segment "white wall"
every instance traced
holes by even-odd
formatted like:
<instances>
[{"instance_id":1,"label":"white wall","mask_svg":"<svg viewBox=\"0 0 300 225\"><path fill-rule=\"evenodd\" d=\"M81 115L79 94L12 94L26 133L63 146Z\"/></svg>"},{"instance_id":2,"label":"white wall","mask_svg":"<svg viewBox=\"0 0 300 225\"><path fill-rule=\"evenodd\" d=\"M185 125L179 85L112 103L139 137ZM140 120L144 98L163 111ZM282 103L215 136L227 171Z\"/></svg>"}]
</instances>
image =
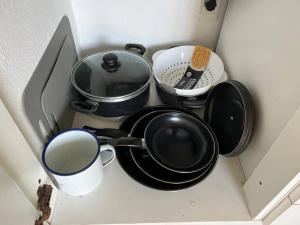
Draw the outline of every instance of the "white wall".
<instances>
[{"instance_id":1,"label":"white wall","mask_svg":"<svg viewBox=\"0 0 300 225\"><path fill-rule=\"evenodd\" d=\"M299 68L300 36L300 28L299 24L300 18L300 1L296 0L288 0L284 1L276 0L230 0L228 6L217 49L217 51L224 61L227 70L232 78L236 79L244 83L249 89L254 98L257 109L257 118L255 134L249 147L240 157L241 163L244 169L246 176L249 177L267 152L300 104L300 72ZM290 148L288 145L282 150L282 154L289 154ZM272 162L279 166L279 162ZM284 162L285 165L290 162Z\"/></svg>"},{"instance_id":2,"label":"white wall","mask_svg":"<svg viewBox=\"0 0 300 225\"><path fill-rule=\"evenodd\" d=\"M23 136L11 117L9 113L0 98L0 122L1 126L0 133L0 164L14 180L19 186L30 201L35 207L37 200L37 196L36 192L38 188L39 184L39 178L43 184L47 176L45 172L41 167L39 162L25 140Z\"/></svg>"},{"instance_id":3,"label":"white wall","mask_svg":"<svg viewBox=\"0 0 300 225\"><path fill-rule=\"evenodd\" d=\"M20 1L14 0L1 0L0 5L0 88L0 97L25 136L35 150L35 152L39 152L40 144L31 127L27 121L22 106L22 98L23 92L35 69L62 17L66 14L70 18L74 33L76 34L76 30L74 25L72 8L69 0L24 0Z\"/></svg>"},{"instance_id":4,"label":"white wall","mask_svg":"<svg viewBox=\"0 0 300 225\"><path fill-rule=\"evenodd\" d=\"M20 1L14 0L1 0L0 5L0 100L1 127L0 162L21 188L34 206L37 198L36 192L38 185L38 179L45 180L46 174L31 151L33 149L38 158L42 146L26 118L22 105L22 98L23 92L59 23L62 17L67 14L70 19L75 35L76 31L74 24L72 8L69 0L24 0ZM25 142L29 142L30 146Z\"/></svg>"},{"instance_id":5,"label":"white wall","mask_svg":"<svg viewBox=\"0 0 300 225\"><path fill-rule=\"evenodd\" d=\"M34 221L38 218L39 214L35 208L30 203L19 189L12 179L7 175L5 171L0 165L0 184L1 182L0 189L0 212L1 224L12 225L18 225L22 224L25 225L34 224Z\"/></svg>"},{"instance_id":6,"label":"white wall","mask_svg":"<svg viewBox=\"0 0 300 225\"><path fill-rule=\"evenodd\" d=\"M295 225L300 224L300 216L299 218L300 211L300 205L293 205L275 220L271 225Z\"/></svg>"},{"instance_id":7,"label":"white wall","mask_svg":"<svg viewBox=\"0 0 300 225\"><path fill-rule=\"evenodd\" d=\"M79 36L80 44L84 54L100 49L110 48L112 46L121 46L127 43L141 43L148 47L153 48L151 52L163 46L171 46L175 44L186 43L200 43L215 49L224 13L227 0L221 0L222 5L218 21L212 21L206 18L200 17L200 7L204 0L153 0L149 1L143 0L112 0L108 1L104 0L72 0Z\"/></svg>"}]
</instances>

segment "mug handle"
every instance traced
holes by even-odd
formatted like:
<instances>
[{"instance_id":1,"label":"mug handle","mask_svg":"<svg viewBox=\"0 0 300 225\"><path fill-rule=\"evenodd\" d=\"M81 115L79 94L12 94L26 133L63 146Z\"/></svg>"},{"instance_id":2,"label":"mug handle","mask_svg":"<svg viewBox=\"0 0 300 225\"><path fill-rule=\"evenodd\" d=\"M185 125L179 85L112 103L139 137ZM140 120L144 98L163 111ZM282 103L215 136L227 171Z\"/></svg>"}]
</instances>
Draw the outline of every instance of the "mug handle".
<instances>
[{"instance_id":1,"label":"mug handle","mask_svg":"<svg viewBox=\"0 0 300 225\"><path fill-rule=\"evenodd\" d=\"M100 153L106 151L108 151L112 152L112 157L104 162L102 162L102 163L104 167L111 163L116 157L116 155L115 150L113 146L106 144L108 145L101 145L100 148Z\"/></svg>"}]
</instances>

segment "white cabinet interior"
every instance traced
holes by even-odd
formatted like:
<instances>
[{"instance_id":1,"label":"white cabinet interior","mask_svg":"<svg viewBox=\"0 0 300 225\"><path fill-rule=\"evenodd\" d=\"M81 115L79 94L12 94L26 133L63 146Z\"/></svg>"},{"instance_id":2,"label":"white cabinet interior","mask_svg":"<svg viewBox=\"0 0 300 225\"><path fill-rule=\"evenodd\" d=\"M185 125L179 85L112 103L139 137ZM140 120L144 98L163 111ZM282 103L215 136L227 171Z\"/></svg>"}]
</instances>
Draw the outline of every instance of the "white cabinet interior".
<instances>
[{"instance_id":1,"label":"white cabinet interior","mask_svg":"<svg viewBox=\"0 0 300 225\"><path fill-rule=\"evenodd\" d=\"M0 133L0 164L9 174L18 185L29 200L33 206L37 201L37 196L36 191L39 185L38 179L40 179L42 183L47 176L45 172L29 146L23 136L21 132L18 128L1 99L0 100L0 122L1 126ZM0 186L3 184L0 180ZM4 193L0 192L0 196Z\"/></svg>"},{"instance_id":2,"label":"white cabinet interior","mask_svg":"<svg viewBox=\"0 0 300 225\"><path fill-rule=\"evenodd\" d=\"M195 186L184 190L169 192L151 189L140 184L135 181L126 174L120 166L116 159L112 165L105 168L103 182L96 190L87 196L79 197L71 197L59 192L55 208L53 214L53 219L52 223L55 225L64 224L73 224L77 223L81 224L142 223L186 222L217 221L249 221L251 220L243 193L242 184L244 177L239 163L238 158L230 158L220 157L216 167L212 173L206 179ZM87 125L99 128L109 127L113 128L117 127L121 121L93 116L88 116L77 113L73 122L73 127L80 127ZM149 105L160 104L157 98L154 86L152 84Z\"/></svg>"},{"instance_id":3,"label":"white cabinet interior","mask_svg":"<svg viewBox=\"0 0 300 225\"><path fill-rule=\"evenodd\" d=\"M298 74L299 26L291 22L299 21L299 1L290 1L291 5L269 0L258 0L248 1L230 0L217 51L222 57L232 78L239 80L248 87L258 103L259 119L255 137L249 149L240 157L246 173L247 182L242 186L245 181L238 159L221 158L214 172L203 182L187 190L176 192L162 192L149 189L138 184L126 175L116 161L106 171L106 178L100 188L88 197L72 198L59 193L53 219L53 224L63 224L67 222L77 223L100 222L123 222L172 221L245 220L250 220L247 204L253 204L250 208L252 215L256 215L277 196L300 169L296 161L299 157L297 150L298 146L299 120L299 78ZM60 5L47 0L47 16L36 20L45 5L33 0L30 6L22 4L15 7L14 1L4 1L0 8L3 18L0 22L4 34L0 46L5 63L0 65L5 69L1 71L1 96L5 101L13 118L22 131L14 134L22 138L22 132L30 144L34 147L34 136L30 125L24 118L21 98L24 88L57 24L62 15L70 11L69 0ZM77 114L72 126L89 125L99 127L117 127L120 122ZM44 173L41 167L37 167L38 172L22 189L31 196L35 196L36 182L40 174ZM282 169L278 161L282 160L281 149L290 152L285 159L289 165L288 169ZM279 176L284 179L273 179L272 167L278 168ZM201 41L213 40L210 34L214 32L200 32L205 34ZM156 96L151 96L150 105L157 103ZM201 23L202 28L210 27L212 23ZM6 17L7 13L13 13L17 17ZM22 158L27 155L33 156L32 152L22 154ZM247 201L243 196L243 190L247 192ZM160 44L156 43L154 48L161 48ZM94 9L99 10L92 4L88 5ZM14 29L10 29L11 23L15 25ZM152 37L156 39L156 29ZM277 51L288 57L282 57ZM14 133L15 128L9 130ZM17 150L14 154L21 154ZM28 35L19 35L21 32ZM287 190L282 196L288 194Z\"/></svg>"},{"instance_id":4,"label":"white cabinet interior","mask_svg":"<svg viewBox=\"0 0 300 225\"><path fill-rule=\"evenodd\" d=\"M299 218L300 210L300 205L293 205L282 214L274 221L270 224L273 225L296 225L300 224L300 216Z\"/></svg>"},{"instance_id":5,"label":"white cabinet interior","mask_svg":"<svg viewBox=\"0 0 300 225\"><path fill-rule=\"evenodd\" d=\"M0 212L1 224L15 225L24 224L34 224L35 219L37 219L39 215L38 212L28 199L26 197L11 177L10 178L0 164L0 203L1 201L0 208Z\"/></svg>"},{"instance_id":6,"label":"white cabinet interior","mask_svg":"<svg viewBox=\"0 0 300 225\"><path fill-rule=\"evenodd\" d=\"M290 193L289 198L290 198L292 203L295 204L300 205L300 184L292 191L294 192Z\"/></svg>"},{"instance_id":7,"label":"white cabinet interior","mask_svg":"<svg viewBox=\"0 0 300 225\"><path fill-rule=\"evenodd\" d=\"M287 5L280 2L269 0L256 0L250 1L230 0L228 5L217 48L217 52L225 62L227 71L233 79L237 79L247 86L255 100L257 115L256 126L253 138L247 150L239 157L247 179L244 189L251 215L260 220L269 213L272 208L290 192L293 185L289 186L292 179L295 179L300 170L299 157L300 107L299 88L300 82L298 57L300 49L299 41L300 29L297 23L300 18L299 10L300 1L287 1Z\"/></svg>"}]
</instances>

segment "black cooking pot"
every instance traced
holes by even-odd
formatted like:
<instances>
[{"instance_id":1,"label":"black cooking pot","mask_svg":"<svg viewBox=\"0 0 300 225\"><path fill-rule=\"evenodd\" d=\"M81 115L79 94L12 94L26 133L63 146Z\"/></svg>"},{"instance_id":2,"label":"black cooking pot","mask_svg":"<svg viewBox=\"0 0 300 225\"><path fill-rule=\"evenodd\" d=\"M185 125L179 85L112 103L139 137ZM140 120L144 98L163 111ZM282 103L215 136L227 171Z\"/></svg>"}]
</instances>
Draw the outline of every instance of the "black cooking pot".
<instances>
[{"instance_id":1,"label":"black cooking pot","mask_svg":"<svg viewBox=\"0 0 300 225\"><path fill-rule=\"evenodd\" d=\"M156 84L156 90L159 98L163 103L186 108L191 109L196 109L203 108L206 106L207 98L209 92L207 92L201 95L191 97L181 96L177 95L173 93L169 93L169 92L160 87L160 85Z\"/></svg>"},{"instance_id":2,"label":"black cooking pot","mask_svg":"<svg viewBox=\"0 0 300 225\"><path fill-rule=\"evenodd\" d=\"M101 52L87 56L76 63L73 69L71 77L71 81L74 87L83 98L71 101L70 106L77 111L82 113L102 116L107 117L118 117L127 115L140 109L147 103L149 96L149 88L152 76L152 65L143 56L146 50L146 48L141 45L135 44L127 44L124 50L117 50Z\"/></svg>"}]
</instances>

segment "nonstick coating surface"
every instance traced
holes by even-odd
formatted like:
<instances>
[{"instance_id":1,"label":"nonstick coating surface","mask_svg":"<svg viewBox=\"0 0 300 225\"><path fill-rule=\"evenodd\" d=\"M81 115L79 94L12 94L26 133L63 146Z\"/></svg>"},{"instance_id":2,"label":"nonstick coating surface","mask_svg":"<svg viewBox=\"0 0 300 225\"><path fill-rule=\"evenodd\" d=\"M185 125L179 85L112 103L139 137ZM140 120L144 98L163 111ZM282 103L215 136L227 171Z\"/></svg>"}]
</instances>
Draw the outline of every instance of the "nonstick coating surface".
<instances>
[{"instance_id":1,"label":"nonstick coating surface","mask_svg":"<svg viewBox=\"0 0 300 225\"><path fill-rule=\"evenodd\" d=\"M207 172L197 179L193 181L182 184L169 184L155 180L143 173L135 163L130 154L130 148L126 147L117 147L116 150L118 160L121 166L128 175L138 182L146 186L156 189L168 191L181 190L192 186L200 182L206 178L213 170L217 162L218 154L215 154ZM150 112L168 109L173 110L185 112L196 117L199 117L191 111L185 109L169 106L154 106L152 107L147 107L135 113L130 116L121 124L120 129L129 133L130 133L131 129L136 121L142 116Z\"/></svg>"},{"instance_id":2,"label":"nonstick coating surface","mask_svg":"<svg viewBox=\"0 0 300 225\"><path fill-rule=\"evenodd\" d=\"M184 183L192 181L197 179L205 173L209 169L209 165L205 167L199 171L192 173L179 173L171 171L161 166L155 161L151 157L146 149L140 149L138 150L131 147L130 152L133 159L139 168L147 175L156 180L167 183L176 184ZM145 115L138 120L135 124L131 131L131 136L143 138L145 130L150 121L159 115L170 112L170 110L161 110L157 111L151 112Z\"/></svg>"},{"instance_id":3,"label":"nonstick coating surface","mask_svg":"<svg viewBox=\"0 0 300 225\"><path fill-rule=\"evenodd\" d=\"M156 161L161 165L170 170L177 172L195 172L203 168L208 165L212 159L215 152L215 142L214 137L211 132L200 119L197 119L185 113L170 112L158 116L151 120L145 131L145 142L149 153L155 161Z\"/></svg>"},{"instance_id":4,"label":"nonstick coating surface","mask_svg":"<svg viewBox=\"0 0 300 225\"><path fill-rule=\"evenodd\" d=\"M246 149L249 143L253 132L254 122L254 107L249 93L246 88L239 82L232 80L218 84L210 93L208 97L208 104L205 113L205 120L209 123L217 137L221 154L227 156L236 156Z\"/></svg>"}]
</instances>

